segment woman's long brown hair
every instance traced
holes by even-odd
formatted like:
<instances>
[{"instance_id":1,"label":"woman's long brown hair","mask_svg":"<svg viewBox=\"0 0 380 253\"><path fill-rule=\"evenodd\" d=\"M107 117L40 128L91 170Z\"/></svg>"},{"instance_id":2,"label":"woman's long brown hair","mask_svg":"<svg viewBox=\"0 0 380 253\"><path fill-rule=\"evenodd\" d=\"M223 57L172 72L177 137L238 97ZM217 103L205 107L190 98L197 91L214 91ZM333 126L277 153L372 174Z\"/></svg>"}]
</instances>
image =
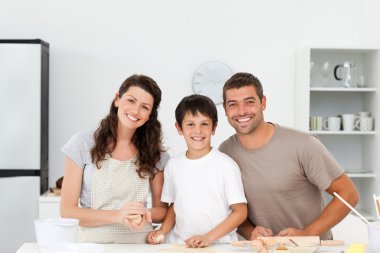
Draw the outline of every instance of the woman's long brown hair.
<instances>
[{"instance_id":1,"label":"woman's long brown hair","mask_svg":"<svg viewBox=\"0 0 380 253\"><path fill-rule=\"evenodd\" d=\"M145 124L138 128L132 138L132 142L137 149L137 159L136 163L137 167L137 172L141 178L148 176L153 178L157 170L156 165L160 160L161 151L163 153L161 124L158 120L158 112L157 112L161 99L161 91L156 82L150 77L143 75L132 75L123 82L119 89L119 99L132 86L138 87L149 93L154 99L152 110L149 119ZM110 154L115 150L117 143L117 129L118 121L117 112L118 108L115 105L113 100L109 113L101 122L99 128L95 131L94 136L95 144L91 151L92 162L96 164L97 168L100 169L100 162L106 159L106 154Z\"/></svg>"}]
</instances>

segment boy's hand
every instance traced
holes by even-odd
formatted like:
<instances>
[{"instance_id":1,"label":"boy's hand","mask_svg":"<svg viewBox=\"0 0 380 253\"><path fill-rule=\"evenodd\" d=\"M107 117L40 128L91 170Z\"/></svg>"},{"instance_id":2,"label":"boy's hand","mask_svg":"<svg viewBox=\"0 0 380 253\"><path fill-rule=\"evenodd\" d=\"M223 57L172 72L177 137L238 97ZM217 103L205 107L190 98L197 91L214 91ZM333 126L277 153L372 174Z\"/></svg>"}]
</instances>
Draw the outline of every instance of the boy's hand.
<instances>
[{"instance_id":1,"label":"boy's hand","mask_svg":"<svg viewBox=\"0 0 380 253\"><path fill-rule=\"evenodd\" d=\"M196 235L191 237L186 240L185 241L186 247L197 248L201 248L209 246L213 241L205 235Z\"/></svg>"},{"instance_id":2,"label":"boy's hand","mask_svg":"<svg viewBox=\"0 0 380 253\"><path fill-rule=\"evenodd\" d=\"M147 237L147 240L149 244L154 244L154 245L162 243L165 239L164 234L161 230L155 230L150 232Z\"/></svg>"}]
</instances>

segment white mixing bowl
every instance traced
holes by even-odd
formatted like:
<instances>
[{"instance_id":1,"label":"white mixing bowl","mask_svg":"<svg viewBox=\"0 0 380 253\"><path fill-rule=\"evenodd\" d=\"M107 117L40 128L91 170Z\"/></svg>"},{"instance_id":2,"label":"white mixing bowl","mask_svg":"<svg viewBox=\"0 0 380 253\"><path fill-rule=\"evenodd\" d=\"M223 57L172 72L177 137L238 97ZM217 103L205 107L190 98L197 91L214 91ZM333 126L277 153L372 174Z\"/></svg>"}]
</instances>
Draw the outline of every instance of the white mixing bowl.
<instances>
[{"instance_id":1,"label":"white mixing bowl","mask_svg":"<svg viewBox=\"0 0 380 253\"><path fill-rule=\"evenodd\" d=\"M379 253L380 253L380 221L376 221L378 222L370 222L368 225L368 233L369 245L374 252Z\"/></svg>"},{"instance_id":2,"label":"white mixing bowl","mask_svg":"<svg viewBox=\"0 0 380 253\"><path fill-rule=\"evenodd\" d=\"M36 238L38 243L47 243L68 242L77 242L78 237L79 221L78 219L56 218L49 218L45 219L38 219L34 220Z\"/></svg>"}]
</instances>

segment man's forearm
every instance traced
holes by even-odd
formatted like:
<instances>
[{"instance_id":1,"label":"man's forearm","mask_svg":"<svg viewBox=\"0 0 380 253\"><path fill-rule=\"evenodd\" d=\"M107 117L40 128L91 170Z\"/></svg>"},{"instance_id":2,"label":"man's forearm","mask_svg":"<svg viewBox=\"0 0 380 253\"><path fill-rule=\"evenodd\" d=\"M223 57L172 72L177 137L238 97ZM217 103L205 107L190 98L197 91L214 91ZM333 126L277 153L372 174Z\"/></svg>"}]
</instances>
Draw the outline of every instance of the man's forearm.
<instances>
[{"instance_id":1,"label":"man's forearm","mask_svg":"<svg viewBox=\"0 0 380 253\"><path fill-rule=\"evenodd\" d=\"M247 219L238 227L237 232L246 239L249 240L251 239L252 231L253 233L254 228L253 224Z\"/></svg>"},{"instance_id":2,"label":"man's forearm","mask_svg":"<svg viewBox=\"0 0 380 253\"><path fill-rule=\"evenodd\" d=\"M304 229L304 232L309 235L318 235L322 234L333 227L346 217L350 213L350 209L343 204L340 200L334 197L326 207L318 218ZM334 181L330 187L326 191L330 194L336 192L351 205L354 206L358 203L358 194L356 189L350 180L346 175L342 175L341 177Z\"/></svg>"}]
</instances>

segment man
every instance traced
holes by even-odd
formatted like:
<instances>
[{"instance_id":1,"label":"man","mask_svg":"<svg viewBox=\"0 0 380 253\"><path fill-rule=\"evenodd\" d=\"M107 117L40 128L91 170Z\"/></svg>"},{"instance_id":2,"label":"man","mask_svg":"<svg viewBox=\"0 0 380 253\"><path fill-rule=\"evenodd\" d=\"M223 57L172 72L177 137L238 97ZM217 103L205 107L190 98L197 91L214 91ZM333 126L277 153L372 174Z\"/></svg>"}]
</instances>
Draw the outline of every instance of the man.
<instances>
[{"instance_id":1,"label":"man","mask_svg":"<svg viewBox=\"0 0 380 253\"><path fill-rule=\"evenodd\" d=\"M250 73L237 73L226 82L223 89L224 108L230 124L237 132L221 144L220 150L234 159L240 167L245 191L248 203L248 219L239 227L238 232L248 239L254 239L259 236L287 236L318 235L323 239L332 239L331 228L342 220L350 211L341 201L334 197L325 208L321 191L325 191L331 195L335 191L354 207L357 203L359 197L355 187L342 168L328 151L315 136L299 131L283 127L277 124L265 122L263 112L266 107L266 98L263 94L263 89L259 80Z\"/></svg>"}]
</instances>

